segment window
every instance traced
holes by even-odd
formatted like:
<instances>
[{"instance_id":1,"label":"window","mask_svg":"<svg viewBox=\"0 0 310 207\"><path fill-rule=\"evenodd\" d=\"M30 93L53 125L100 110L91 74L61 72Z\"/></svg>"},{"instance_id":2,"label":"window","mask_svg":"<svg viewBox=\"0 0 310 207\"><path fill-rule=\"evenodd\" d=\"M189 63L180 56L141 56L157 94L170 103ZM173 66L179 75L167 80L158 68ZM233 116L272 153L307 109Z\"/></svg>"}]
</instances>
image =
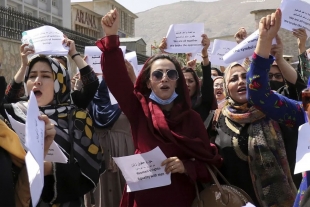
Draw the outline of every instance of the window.
<instances>
[{"instance_id":1,"label":"window","mask_svg":"<svg viewBox=\"0 0 310 207\"><path fill-rule=\"evenodd\" d=\"M124 12L124 31L127 32L128 32L128 21L129 17L128 19L128 14Z\"/></svg>"},{"instance_id":2,"label":"window","mask_svg":"<svg viewBox=\"0 0 310 207\"><path fill-rule=\"evenodd\" d=\"M57 20L53 20L52 23L56 25L60 26L60 22Z\"/></svg>"},{"instance_id":3,"label":"window","mask_svg":"<svg viewBox=\"0 0 310 207\"><path fill-rule=\"evenodd\" d=\"M31 16L33 16L33 13L31 12L25 11L24 14Z\"/></svg>"},{"instance_id":4,"label":"window","mask_svg":"<svg viewBox=\"0 0 310 207\"><path fill-rule=\"evenodd\" d=\"M14 10L17 11L17 9L18 11L17 6L9 5L10 4L7 5L10 10Z\"/></svg>"},{"instance_id":5,"label":"window","mask_svg":"<svg viewBox=\"0 0 310 207\"><path fill-rule=\"evenodd\" d=\"M134 35L135 28L133 27L135 27L134 23L135 19L132 17L130 18L131 20L130 24L131 26L130 25L131 29L130 33L133 37Z\"/></svg>"},{"instance_id":6,"label":"window","mask_svg":"<svg viewBox=\"0 0 310 207\"><path fill-rule=\"evenodd\" d=\"M46 3L48 1L46 0L40 0L41 2Z\"/></svg>"},{"instance_id":7,"label":"window","mask_svg":"<svg viewBox=\"0 0 310 207\"><path fill-rule=\"evenodd\" d=\"M52 6L57 7L56 4L56 0L52 0Z\"/></svg>"},{"instance_id":8,"label":"window","mask_svg":"<svg viewBox=\"0 0 310 207\"><path fill-rule=\"evenodd\" d=\"M40 16L39 19L43 21L47 21L47 18L43 16Z\"/></svg>"},{"instance_id":9,"label":"window","mask_svg":"<svg viewBox=\"0 0 310 207\"><path fill-rule=\"evenodd\" d=\"M121 22L121 29L124 30L125 26L125 22L124 24L125 19L125 15L123 11L120 11L121 16L120 14L121 20L120 18Z\"/></svg>"}]
</instances>

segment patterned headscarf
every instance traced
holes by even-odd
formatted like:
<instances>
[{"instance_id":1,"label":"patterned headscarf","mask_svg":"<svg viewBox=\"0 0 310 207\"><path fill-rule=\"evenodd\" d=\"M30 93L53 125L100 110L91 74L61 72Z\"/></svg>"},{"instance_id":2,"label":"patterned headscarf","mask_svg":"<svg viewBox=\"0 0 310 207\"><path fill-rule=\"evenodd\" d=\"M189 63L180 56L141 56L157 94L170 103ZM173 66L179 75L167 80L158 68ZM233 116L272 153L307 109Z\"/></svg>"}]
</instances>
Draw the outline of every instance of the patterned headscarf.
<instances>
[{"instance_id":1,"label":"patterned headscarf","mask_svg":"<svg viewBox=\"0 0 310 207\"><path fill-rule=\"evenodd\" d=\"M99 171L102 159L102 152L99 147L99 140L93 137L94 131L92 119L85 110L76 109L72 102L70 94L71 90L70 78L67 71L63 66L53 59L45 56L40 55L32 59L29 64L28 70L25 77L25 82L27 82L31 70L34 64L40 61L47 62L51 67L54 80L54 97L52 103L49 105L39 107L40 111L47 115L53 124L55 125L56 133L54 140L64 152L67 157L79 163L79 165L82 175L86 177L95 187L98 182L99 176ZM27 110L23 102L18 102L17 104L13 104L13 108L16 115L24 121L26 116ZM69 133L69 124L73 121L73 129ZM17 106L25 114L18 114ZM73 109L74 111L71 118L69 117ZM64 164L56 163L60 166Z\"/></svg>"}]
</instances>

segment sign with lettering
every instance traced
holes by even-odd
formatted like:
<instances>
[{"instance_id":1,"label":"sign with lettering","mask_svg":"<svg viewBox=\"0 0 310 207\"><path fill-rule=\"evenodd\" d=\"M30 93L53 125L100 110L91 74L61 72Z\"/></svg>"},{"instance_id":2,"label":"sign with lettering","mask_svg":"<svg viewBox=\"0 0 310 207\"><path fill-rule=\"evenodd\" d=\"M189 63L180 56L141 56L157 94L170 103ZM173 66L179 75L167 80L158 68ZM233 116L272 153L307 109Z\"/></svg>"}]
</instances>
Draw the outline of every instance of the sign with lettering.
<instances>
[{"instance_id":1,"label":"sign with lettering","mask_svg":"<svg viewBox=\"0 0 310 207\"><path fill-rule=\"evenodd\" d=\"M238 44L234 47L227 53L224 55L223 59L225 63L229 64L233 62L242 60L253 55L254 52L258 41L259 35L259 30L257 30L240 43ZM273 38L272 44L276 44L276 40L274 39Z\"/></svg>"},{"instance_id":2,"label":"sign with lettering","mask_svg":"<svg viewBox=\"0 0 310 207\"><path fill-rule=\"evenodd\" d=\"M41 27L22 32L22 43L25 44L29 44L29 47L33 48L35 51L34 55L35 54L54 55L67 55L68 53L69 47L66 46L62 44L63 39L64 41L64 36L62 32L56 28L51 26L46 25Z\"/></svg>"},{"instance_id":3,"label":"sign with lettering","mask_svg":"<svg viewBox=\"0 0 310 207\"><path fill-rule=\"evenodd\" d=\"M212 62L212 65L225 66L225 67L229 65L228 64L224 62L223 58L225 54L226 54L233 48L238 44L236 42L223 40L215 39L213 45L212 55L212 59L209 60ZM242 64L242 61L241 62Z\"/></svg>"},{"instance_id":4,"label":"sign with lettering","mask_svg":"<svg viewBox=\"0 0 310 207\"><path fill-rule=\"evenodd\" d=\"M292 31L294 29L305 28L308 38L310 35L310 4L304 1L299 1L283 0L280 7L282 12L282 18L281 27L288 30Z\"/></svg>"},{"instance_id":5,"label":"sign with lettering","mask_svg":"<svg viewBox=\"0 0 310 207\"><path fill-rule=\"evenodd\" d=\"M167 159L167 158L160 149L161 148L157 147L156 148L146 153L131 155L132 156L117 157L119 158L113 157L115 162L121 170L127 184L127 192L131 192L164 186L171 184L171 173L167 174L165 172L165 166L161 166L162 162Z\"/></svg>"},{"instance_id":6,"label":"sign with lettering","mask_svg":"<svg viewBox=\"0 0 310 207\"><path fill-rule=\"evenodd\" d=\"M201 52L201 51L203 47L201 43L202 39L201 35L204 34L204 24L202 23L192 23L188 24L180 24L170 25L167 35L167 49L165 49L166 52L173 53L194 53Z\"/></svg>"},{"instance_id":7,"label":"sign with lettering","mask_svg":"<svg viewBox=\"0 0 310 207\"><path fill-rule=\"evenodd\" d=\"M95 73L101 74L102 73L101 66L101 57L102 51L96 46L86 46L85 48L84 55L88 57L87 58L86 61L88 65L92 67ZM126 51L126 46L120 46L121 49L123 53L124 56Z\"/></svg>"},{"instance_id":8,"label":"sign with lettering","mask_svg":"<svg viewBox=\"0 0 310 207\"><path fill-rule=\"evenodd\" d=\"M97 24L97 20L95 15L92 15L84 11L77 9L76 12L76 16L75 21L79 22L79 23L87 25L87 26L97 30L98 29Z\"/></svg>"}]
</instances>

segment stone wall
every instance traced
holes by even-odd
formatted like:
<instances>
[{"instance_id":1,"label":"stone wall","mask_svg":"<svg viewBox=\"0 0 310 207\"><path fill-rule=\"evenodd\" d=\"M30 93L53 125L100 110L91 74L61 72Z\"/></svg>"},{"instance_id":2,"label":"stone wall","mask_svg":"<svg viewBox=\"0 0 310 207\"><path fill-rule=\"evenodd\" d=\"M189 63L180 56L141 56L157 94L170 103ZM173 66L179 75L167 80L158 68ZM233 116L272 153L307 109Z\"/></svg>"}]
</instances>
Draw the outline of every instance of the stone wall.
<instances>
[{"instance_id":1,"label":"stone wall","mask_svg":"<svg viewBox=\"0 0 310 207\"><path fill-rule=\"evenodd\" d=\"M8 39L2 38L0 38L0 75L5 77L7 82L9 82L13 77L21 65L20 54L19 49L20 51L20 42Z\"/></svg>"},{"instance_id":2,"label":"stone wall","mask_svg":"<svg viewBox=\"0 0 310 207\"><path fill-rule=\"evenodd\" d=\"M292 32L281 28L279 32L279 34L282 40L284 47L284 55L293 56L292 60L293 62L298 61L298 51L297 38L294 36L293 36ZM258 25L261 18L268 15L275 11L276 10L258 10L256 11L250 12L255 15L256 28L258 28ZM308 45L309 45L309 37L308 42L307 46Z\"/></svg>"},{"instance_id":3,"label":"stone wall","mask_svg":"<svg viewBox=\"0 0 310 207\"><path fill-rule=\"evenodd\" d=\"M20 50L21 42L12 40L11 39L1 38L0 36L0 76L4 76L5 77L7 82L9 82L14 76L20 67L21 63L20 54ZM73 59L69 58L71 68L71 72L70 76L71 76L77 73L77 69L76 64L71 60Z\"/></svg>"}]
</instances>

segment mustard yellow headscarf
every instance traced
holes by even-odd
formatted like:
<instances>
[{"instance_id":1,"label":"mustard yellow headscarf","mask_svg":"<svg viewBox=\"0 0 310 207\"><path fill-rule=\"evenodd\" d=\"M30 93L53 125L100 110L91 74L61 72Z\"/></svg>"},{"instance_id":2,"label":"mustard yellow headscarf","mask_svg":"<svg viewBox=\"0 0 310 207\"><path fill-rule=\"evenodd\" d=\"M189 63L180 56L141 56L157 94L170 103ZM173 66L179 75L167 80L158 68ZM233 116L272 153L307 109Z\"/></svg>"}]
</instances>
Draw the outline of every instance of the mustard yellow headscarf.
<instances>
[{"instance_id":1,"label":"mustard yellow headscarf","mask_svg":"<svg viewBox=\"0 0 310 207\"><path fill-rule=\"evenodd\" d=\"M25 157L26 153L21 144L18 135L13 131L1 120L0 121L0 147L1 147L6 151L8 152L11 157L13 163L17 166L21 168L25 163Z\"/></svg>"}]
</instances>

